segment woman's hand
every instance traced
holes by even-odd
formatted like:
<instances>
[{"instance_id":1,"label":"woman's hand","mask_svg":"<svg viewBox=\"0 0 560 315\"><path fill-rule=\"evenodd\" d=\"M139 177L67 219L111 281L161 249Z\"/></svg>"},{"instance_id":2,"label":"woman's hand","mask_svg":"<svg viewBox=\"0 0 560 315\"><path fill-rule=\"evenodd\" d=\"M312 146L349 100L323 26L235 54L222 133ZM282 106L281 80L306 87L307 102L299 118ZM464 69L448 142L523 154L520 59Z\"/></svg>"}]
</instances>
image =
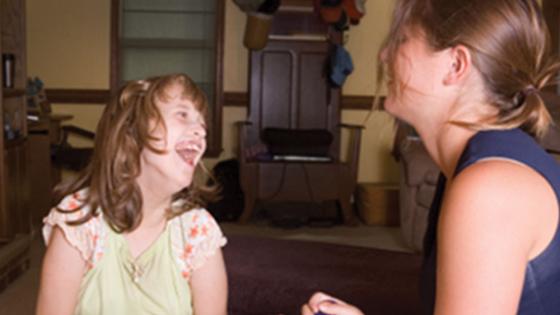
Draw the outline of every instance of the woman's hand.
<instances>
[{"instance_id":1,"label":"woman's hand","mask_svg":"<svg viewBox=\"0 0 560 315\"><path fill-rule=\"evenodd\" d=\"M308 303L303 305L301 309L301 315L316 315L319 311L326 315L364 315L359 309L352 305L346 303L340 300L323 293L317 292L309 299Z\"/></svg>"}]
</instances>

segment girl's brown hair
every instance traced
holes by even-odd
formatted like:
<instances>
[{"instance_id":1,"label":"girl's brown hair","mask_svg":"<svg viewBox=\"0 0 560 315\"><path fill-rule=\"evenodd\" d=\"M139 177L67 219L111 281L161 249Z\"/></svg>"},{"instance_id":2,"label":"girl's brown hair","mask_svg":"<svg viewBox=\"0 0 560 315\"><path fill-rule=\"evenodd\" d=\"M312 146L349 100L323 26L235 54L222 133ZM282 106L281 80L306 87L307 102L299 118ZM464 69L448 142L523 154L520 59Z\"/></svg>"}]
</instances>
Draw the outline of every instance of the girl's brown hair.
<instances>
[{"instance_id":1,"label":"girl's brown hair","mask_svg":"<svg viewBox=\"0 0 560 315\"><path fill-rule=\"evenodd\" d=\"M538 91L550 82L560 67L557 59L552 57L548 30L540 8L535 0L398 0L393 15L393 19L389 34L382 49L390 73L400 43L404 36L404 28L409 28L422 30L432 48L436 51L460 45L467 47L471 52L474 65L481 75L485 87L486 101L497 109L498 114L485 121L466 125L477 128L502 129L520 127L534 136L541 136L547 129L551 119ZM384 65L380 64L377 77L378 87L384 79Z\"/></svg>"},{"instance_id":2,"label":"girl's brown hair","mask_svg":"<svg viewBox=\"0 0 560 315\"><path fill-rule=\"evenodd\" d=\"M95 137L93 155L88 165L75 179L58 185L54 190L58 202L67 195L88 187L87 198L81 202L83 206L87 205L90 210L84 217L70 223L81 224L102 212L109 225L116 231L121 233L134 230L142 220L142 196L136 180L140 173L140 156L143 149L164 153L152 146L152 141L158 140L151 135L154 127L161 126L165 127L162 117L155 102L166 102L170 96L166 93L170 86L179 86L183 89L181 97L192 102L197 110L206 118L208 106L205 94L189 77L183 74L173 74L128 82L106 107L98 124ZM204 201L214 196L215 188L203 185L193 180L192 184L175 194L168 213L170 218L196 207L203 205ZM201 162L196 167L195 174L205 170ZM71 210L57 209L63 212L80 210Z\"/></svg>"}]
</instances>

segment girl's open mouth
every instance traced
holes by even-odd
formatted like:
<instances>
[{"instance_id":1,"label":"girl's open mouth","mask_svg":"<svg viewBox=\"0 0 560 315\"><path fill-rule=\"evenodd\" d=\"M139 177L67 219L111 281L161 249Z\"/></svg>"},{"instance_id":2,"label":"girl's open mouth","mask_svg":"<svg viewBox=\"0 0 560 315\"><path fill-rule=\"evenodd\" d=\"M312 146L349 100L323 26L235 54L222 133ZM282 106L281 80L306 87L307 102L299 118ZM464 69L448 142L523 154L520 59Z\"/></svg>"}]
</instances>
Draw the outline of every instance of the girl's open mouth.
<instances>
[{"instance_id":1,"label":"girl's open mouth","mask_svg":"<svg viewBox=\"0 0 560 315\"><path fill-rule=\"evenodd\" d=\"M185 162L191 166L194 166L197 161L197 159L202 153L203 146L200 142L196 141L185 141L178 144L175 149L178 154Z\"/></svg>"}]
</instances>

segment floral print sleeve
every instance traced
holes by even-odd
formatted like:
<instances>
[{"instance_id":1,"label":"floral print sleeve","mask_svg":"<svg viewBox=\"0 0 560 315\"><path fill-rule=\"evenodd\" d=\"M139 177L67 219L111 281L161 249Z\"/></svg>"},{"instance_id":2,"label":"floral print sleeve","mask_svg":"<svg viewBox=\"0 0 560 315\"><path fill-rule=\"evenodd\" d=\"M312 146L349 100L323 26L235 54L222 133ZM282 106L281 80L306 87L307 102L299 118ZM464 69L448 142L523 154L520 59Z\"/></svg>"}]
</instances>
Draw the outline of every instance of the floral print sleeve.
<instances>
[{"instance_id":1,"label":"floral print sleeve","mask_svg":"<svg viewBox=\"0 0 560 315\"><path fill-rule=\"evenodd\" d=\"M47 246L48 246L52 232L54 227L59 227L63 233L64 237L68 241L70 245L78 250L81 256L87 264L89 269L93 268L103 255L103 244L105 237L105 233L101 220L101 216L95 217L85 223L78 225L71 225L67 223L81 218L89 211L89 207L85 206L78 210L73 212L63 212L59 210L74 210L79 208L87 193L85 189L64 198L56 208L51 209L50 213L43 220L44 225L42 231L44 240Z\"/></svg>"},{"instance_id":2,"label":"floral print sleeve","mask_svg":"<svg viewBox=\"0 0 560 315\"><path fill-rule=\"evenodd\" d=\"M203 209L193 209L171 220L171 239L174 255L184 278L189 279L193 271L204 265L208 258L217 252L217 250L224 246L227 242L219 226L210 213Z\"/></svg>"}]
</instances>

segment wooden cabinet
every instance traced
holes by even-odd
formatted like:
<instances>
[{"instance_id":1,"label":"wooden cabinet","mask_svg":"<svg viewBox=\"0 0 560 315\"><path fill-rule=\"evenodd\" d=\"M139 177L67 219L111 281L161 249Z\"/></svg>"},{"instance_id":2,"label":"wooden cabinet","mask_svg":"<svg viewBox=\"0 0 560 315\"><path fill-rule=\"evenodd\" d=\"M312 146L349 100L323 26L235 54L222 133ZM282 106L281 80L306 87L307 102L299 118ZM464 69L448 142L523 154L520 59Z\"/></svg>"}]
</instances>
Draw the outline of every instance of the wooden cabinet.
<instances>
[{"instance_id":1,"label":"wooden cabinet","mask_svg":"<svg viewBox=\"0 0 560 315\"><path fill-rule=\"evenodd\" d=\"M28 203L29 199L29 187L27 169L27 145L28 139L26 98L25 94L26 76L25 14L25 0L0 0L0 51L2 55L0 89L0 146L3 151L0 155L0 283L4 284L28 266L31 228ZM10 66L6 68L5 59L10 59Z\"/></svg>"},{"instance_id":2,"label":"wooden cabinet","mask_svg":"<svg viewBox=\"0 0 560 315\"><path fill-rule=\"evenodd\" d=\"M181 72L187 73L207 95L209 107L207 121L208 127L206 156L218 156L222 150L221 145L222 65L225 0L156 1L136 1L112 0L113 20L112 42L115 46L112 50L111 87L115 92L124 81L140 79L150 76Z\"/></svg>"},{"instance_id":3,"label":"wooden cabinet","mask_svg":"<svg viewBox=\"0 0 560 315\"><path fill-rule=\"evenodd\" d=\"M29 199L28 193L29 193L26 170L27 166L27 133L25 128L11 127L8 121L13 120L13 116L23 115L25 118L25 105L23 96L4 96L2 100L3 109L5 109L7 104L17 103L22 109L15 115L11 112L4 110L3 117L4 134L2 138L3 142L3 146L2 163L0 167L0 173L2 178L0 192L1 197L0 210L0 242L7 242L11 240L18 234L30 232L29 212L27 203Z\"/></svg>"},{"instance_id":4,"label":"wooden cabinet","mask_svg":"<svg viewBox=\"0 0 560 315\"><path fill-rule=\"evenodd\" d=\"M55 185L60 182L62 169L51 163L51 146L58 145L62 136L61 122L72 119L71 115L50 114L47 116L43 116L37 121L30 122L28 126L27 151L28 154L26 170L30 180L29 187L31 197L28 204L31 214L31 219L34 225L38 227L42 225L42 220L48 213L52 206L52 191Z\"/></svg>"},{"instance_id":5,"label":"wooden cabinet","mask_svg":"<svg viewBox=\"0 0 560 315\"><path fill-rule=\"evenodd\" d=\"M29 199L28 205L30 212L32 222L35 227L40 227L42 223L42 219L47 215L51 207L53 183L53 175L50 156L51 141L50 140L48 121L40 121L40 123L29 125L29 134L27 144L27 153L28 153L26 170L29 175L30 180L29 185L29 195L33 197Z\"/></svg>"}]
</instances>

